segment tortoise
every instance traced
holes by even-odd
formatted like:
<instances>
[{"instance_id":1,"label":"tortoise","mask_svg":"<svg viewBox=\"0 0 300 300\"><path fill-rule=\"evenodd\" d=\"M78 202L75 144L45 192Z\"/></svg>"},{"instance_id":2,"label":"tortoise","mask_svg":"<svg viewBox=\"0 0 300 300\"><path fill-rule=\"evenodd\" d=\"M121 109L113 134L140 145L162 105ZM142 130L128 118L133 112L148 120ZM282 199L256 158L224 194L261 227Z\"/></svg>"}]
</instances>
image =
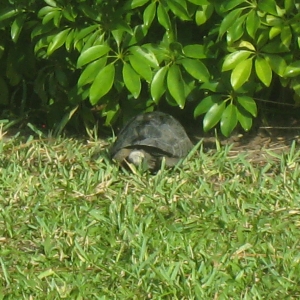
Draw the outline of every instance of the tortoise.
<instances>
[{"instance_id":1,"label":"tortoise","mask_svg":"<svg viewBox=\"0 0 300 300\"><path fill-rule=\"evenodd\" d=\"M185 157L193 147L193 145L181 124L172 116L162 112L156 111L137 115L128 122L120 131L115 142L110 150L111 158L122 165L126 162L132 163L136 166L143 164L146 168L154 171L160 168L163 158L165 158L165 166L170 167L175 166L179 161L181 159Z\"/></svg>"}]
</instances>

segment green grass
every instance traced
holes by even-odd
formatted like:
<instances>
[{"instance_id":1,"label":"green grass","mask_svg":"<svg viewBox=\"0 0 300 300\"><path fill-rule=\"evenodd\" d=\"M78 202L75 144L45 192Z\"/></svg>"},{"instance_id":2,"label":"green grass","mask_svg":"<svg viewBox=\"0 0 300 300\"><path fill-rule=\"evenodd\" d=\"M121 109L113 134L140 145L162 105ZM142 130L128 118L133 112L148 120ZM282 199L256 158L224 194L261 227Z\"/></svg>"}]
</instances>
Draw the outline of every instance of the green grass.
<instances>
[{"instance_id":1,"label":"green grass","mask_svg":"<svg viewBox=\"0 0 300 300\"><path fill-rule=\"evenodd\" d=\"M206 152L200 147L178 168L171 170L161 170L155 175L134 173L120 170L107 159L102 143L85 143L75 139L37 140L30 138L25 142L0 140L0 299L225 299L300 299L300 181L299 154L293 145L288 154L280 156L274 155L261 164L252 165L244 154L229 158L229 148ZM94 152L100 150L99 158L95 159Z\"/></svg>"}]
</instances>

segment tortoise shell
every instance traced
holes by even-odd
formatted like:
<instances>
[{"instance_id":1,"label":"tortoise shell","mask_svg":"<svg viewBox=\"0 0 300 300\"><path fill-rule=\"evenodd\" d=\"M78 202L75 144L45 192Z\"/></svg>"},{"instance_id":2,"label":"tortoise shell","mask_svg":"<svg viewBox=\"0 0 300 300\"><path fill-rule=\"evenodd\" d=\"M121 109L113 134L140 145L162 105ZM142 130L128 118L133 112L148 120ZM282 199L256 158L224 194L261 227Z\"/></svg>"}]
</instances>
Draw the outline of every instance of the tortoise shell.
<instances>
[{"instance_id":1,"label":"tortoise shell","mask_svg":"<svg viewBox=\"0 0 300 300\"><path fill-rule=\"evenodd\" d=\"M121 163L125 160L138 165L144 160L146 160L150 169L153 169L159 167L163 157L165 157L167 166L174 166L179 160L187 155L193 146L193 145L181 124L173 117L167 114L160 112L151 112L138 115L130 120L122 129L119 133L115 142L110 150L111 158Z\"/></svg>"}]
</instances>

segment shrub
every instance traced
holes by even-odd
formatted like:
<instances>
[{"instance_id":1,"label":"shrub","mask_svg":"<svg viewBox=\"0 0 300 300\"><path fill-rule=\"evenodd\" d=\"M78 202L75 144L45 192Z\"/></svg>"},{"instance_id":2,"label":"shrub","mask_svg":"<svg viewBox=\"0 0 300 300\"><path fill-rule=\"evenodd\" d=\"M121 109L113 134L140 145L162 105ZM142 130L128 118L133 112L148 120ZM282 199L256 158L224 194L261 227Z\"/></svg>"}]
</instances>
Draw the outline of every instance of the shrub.
<instances>
[{"instance_id":1,"label":"shrub","mask_svg":"<svg viewBox=\"0 0 300 300\"><path fill-rule=\"evenodd\" d=\"M200 0L100 0L96 1L80 0L52 0L36 1L11 0L0 5L1 36L0 40L1 62L0 81L1 96L0 105L7 107L14 114L46 116L49 128L55 126L58 133L72 117L75 125L83 122L87 126L95 124L97 118L103 118L106 125L113 124L120 115L126 118L137 112L151 110L165 100L169 105L184 108L188 102L194 109L194 118L204 114L203 125L205 132L220 123L221 132L227 137L239 123L246 132L252 127L252 118L257 116L256 95L268 96L273 88L288 88L293 91L295 102L300 100L300 86L299 79L300 69L299 50L300 46L299 5L293 0L278 1L270 0L254 1L234 0L226 1Z\"/></svg>"}]
</instances>

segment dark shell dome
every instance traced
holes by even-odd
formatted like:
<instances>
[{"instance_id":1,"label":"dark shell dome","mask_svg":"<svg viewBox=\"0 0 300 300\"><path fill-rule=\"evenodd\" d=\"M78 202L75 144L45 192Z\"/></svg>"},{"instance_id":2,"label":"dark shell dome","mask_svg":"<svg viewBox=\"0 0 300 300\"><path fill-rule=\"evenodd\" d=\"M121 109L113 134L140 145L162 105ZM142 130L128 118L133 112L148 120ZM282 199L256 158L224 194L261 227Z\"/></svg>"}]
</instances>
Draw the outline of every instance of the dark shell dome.
<instances>
[{"instance_id":1,"label":"dark shell dome","mask_svg":"<svg viewBox=\"0 0 300 300\"><path fill-rule=\"evenodd\" d=\"M157 165L161 161L162 157L166 157L166 165L172 166L176 164L178 160L186 156L193 146L182 125L172 116L161 112L151 112L138 115L130 120L122 129L119 133L116 140L111 149L110 152L112 159L121 162L131 156L130 154L137 153L139 152L147 160L149 160L149 167ZM136 164L136 163L130 159L128 160Z\"/></svg>"}]
</instances>

